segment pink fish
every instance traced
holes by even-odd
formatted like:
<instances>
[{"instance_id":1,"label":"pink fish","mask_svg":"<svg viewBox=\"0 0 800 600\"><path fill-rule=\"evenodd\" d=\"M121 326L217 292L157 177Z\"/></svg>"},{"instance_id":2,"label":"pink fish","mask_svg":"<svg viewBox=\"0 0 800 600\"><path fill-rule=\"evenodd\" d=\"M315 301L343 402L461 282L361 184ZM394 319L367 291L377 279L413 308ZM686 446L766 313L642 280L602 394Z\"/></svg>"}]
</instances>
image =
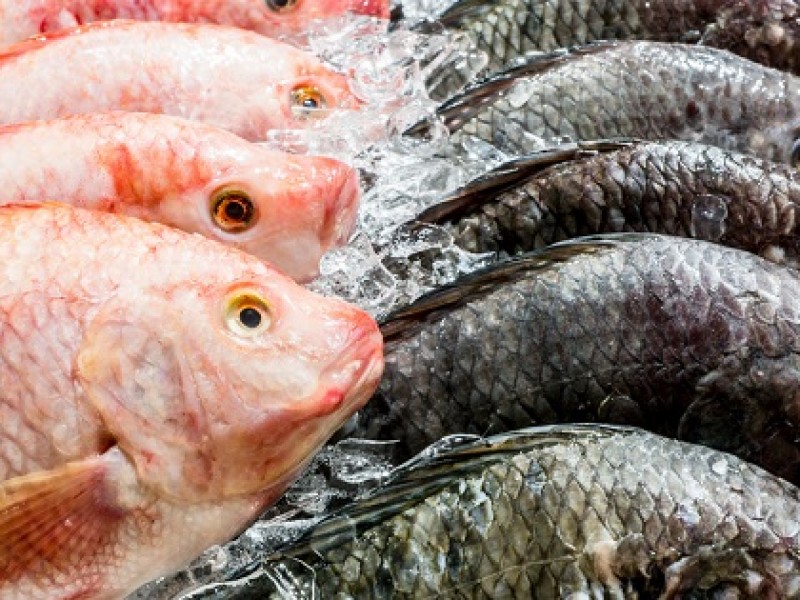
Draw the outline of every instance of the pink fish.
<instances>
[{"instance_id":1,"label":"pink fish","mask_svg":"<svg viewBox=\"0 0 800 600\"><path fill-rule=\"evenodd\" d=\"M345 164L329 158L292 155L272 151L217 128L171 116L117 112L0 127L0 204L27 204L55 198L75 206L127 214L208 236L267 260L297 280L308 281L317 274L320 257L331 248L345 243L354 227L360 195L357 172Z\"/></svg>"},{"instance_id":2,"label":"pink fish","mask_svg":"<svg viewBox=\"0 0 800 600\"><path fill-rule=\"evenodd\" d=\"M370 397L382 372L382 338L374 321L360 309L311 293L251 256L208 239L128 217L52 204L38 207L0 207L0 479L0 598L7 599L116 598L145 582L182 566L210 545L229 539L275 501L321 444Z\"/></svg>"},{"instance_id":3,"label":"pink fish","mask_svg":"<svg viewBox=\"0 0 800 600\"><path fill-rule=\"evenodd\" d=\"M76 29L29 39L0 51L0 123L12 123L115 110L171 114L217 126L253 141L262 140L269 130L279 128L295 129L314 126L334 108L358 108L359 102L350 91L345 77L328 69L315 57L292 46L245 30L214 25L124 21L110 21L87 25Z\"/></svg>"},{"instance_id":4,"label":"pink fish","mask_svg":"<svg viewBox=\"0 0 800 600\"><path fill-rule=\"evenodd\" d=\"M110 0L0 0L0 44L12 43L34 35L74 27L98 20L123 19L176 22L205 22L238 27L275 37L285 34L302 34L312 20L338 16L349 12L382 18L389 17L389 0Z\"/></svg>"}]
</instances>

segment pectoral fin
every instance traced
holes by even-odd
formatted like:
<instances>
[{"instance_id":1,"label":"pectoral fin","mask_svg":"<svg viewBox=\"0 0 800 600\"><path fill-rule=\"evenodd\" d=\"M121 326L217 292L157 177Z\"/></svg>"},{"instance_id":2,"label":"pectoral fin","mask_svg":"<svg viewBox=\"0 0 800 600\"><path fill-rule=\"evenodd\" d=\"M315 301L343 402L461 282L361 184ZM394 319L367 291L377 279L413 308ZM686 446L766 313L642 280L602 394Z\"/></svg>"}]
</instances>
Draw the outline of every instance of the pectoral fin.
<instances>
[{"instance_id":1,"label":"pectoral fin","mask_svg":"<svg viewBox=\"0 0 800 600\"><path fill-rule=\"evenodd\" d=\"M83 461L71 463L55 469L14 478L0 483L0 597L4 583L12 583L22 578L50 582L61 580L73 582L82 574L98 571L91 564L101 560L108 560L119 525L127 512L114 504L114 495L109 493L108 476L109 467L103 457L95 457Z\"/></svg>"}]
</instances>

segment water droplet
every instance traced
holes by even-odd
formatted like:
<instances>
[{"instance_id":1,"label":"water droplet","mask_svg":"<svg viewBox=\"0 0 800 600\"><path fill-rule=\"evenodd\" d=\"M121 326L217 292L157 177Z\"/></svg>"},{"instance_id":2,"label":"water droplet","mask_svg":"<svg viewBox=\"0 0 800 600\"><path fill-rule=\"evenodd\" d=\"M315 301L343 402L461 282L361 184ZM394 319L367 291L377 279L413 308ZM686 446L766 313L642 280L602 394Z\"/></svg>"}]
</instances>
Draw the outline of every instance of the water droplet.
<instances>
[{"instance_id":1,"label":"water droplet","mask_svg":"<svg viewBox=\"0 0 800 600\"><path fill-rule=\"evenodd\" d=\"M696 238L715 242L720 240L725 233L726 229L725 220L728 214L727 204L729 200L727 197L711 195L699 195L693 202L690 234Z\"/></svg>"}]
</instances>

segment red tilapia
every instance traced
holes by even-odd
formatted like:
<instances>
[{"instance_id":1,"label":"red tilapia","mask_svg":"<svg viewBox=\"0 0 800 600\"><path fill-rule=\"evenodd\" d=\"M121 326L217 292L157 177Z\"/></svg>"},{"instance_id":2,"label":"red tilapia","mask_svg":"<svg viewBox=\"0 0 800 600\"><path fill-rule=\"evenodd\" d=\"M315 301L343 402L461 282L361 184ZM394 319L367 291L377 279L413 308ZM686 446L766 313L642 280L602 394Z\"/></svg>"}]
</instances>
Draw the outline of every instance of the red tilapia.
<instances>
[{"instance_id":1,"label":"red tilapia","mask_svg":"<svg viewBox=\"0 0 800 600\"><path fill-rule=\"evenodd\" d=\"M8 44L37 34L64 29L99 20L120 19L178 22L207 22L244 28L275 37L284 34L302 34L312 20L337 16L350 12L383 18L389 17L389 0L133 0L26 0L22 1L0 0L0 43Z\"/></svg>"},{"instance_id":2,"label":"red tilapia","mask_svg":"<svg viewBox=\"0 0 800 600\"><path fill-rule=\"evenodd\" d=\"M327 68L314 56L287 44L245 30L214 25L124 21L110 21L87 25L76 29L29 39L0 51L0 123L12 123L115 110L171 114L221 127L249 140L261 140L270 129L310 127L323 119L333 108L358 108L359 102L350 91L345 77Z\"/></svg>"},{"instance_id":3,"label":"red tilapia","mask_svg":"<svg viewBox=\"0 0 800 600\"><path fill-rule=\"evenodd\" d=\"M371 396L382 371L382 339L374 321L360 309L309 292L254 257L199 236L133 218L51 204L38 207L0 207L0 485L0 598L113 598L123 596L142 583L182 566L205 548L233 536L279 496L316 449Z\"/></svg>"},{"instance_id":4,"label":"red tilapia","mask_svg":"<svg viewBox=\"0 0 800 600\"><path fill-rule=\"evenodd\" d=\"M297 280L306 281L317 275L320 257L329 249L346 242L355 224L360 196L357 170L330 158L293 155L272 151L214 127L166 115L115 112L0 127L0 204L38 203L51 198L76 206L126 214L196 232L242 249L268 261Z\"/></svg>"}]
</instances>

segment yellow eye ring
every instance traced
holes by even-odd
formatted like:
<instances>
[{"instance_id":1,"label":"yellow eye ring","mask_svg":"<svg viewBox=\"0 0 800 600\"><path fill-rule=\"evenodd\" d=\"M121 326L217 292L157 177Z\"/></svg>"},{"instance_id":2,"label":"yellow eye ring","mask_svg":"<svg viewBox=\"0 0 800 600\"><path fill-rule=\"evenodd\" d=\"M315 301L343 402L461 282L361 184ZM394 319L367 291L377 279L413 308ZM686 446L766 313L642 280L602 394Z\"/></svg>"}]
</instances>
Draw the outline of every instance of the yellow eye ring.
<instances>
[{"instance_id":1,"label":"yellow eye ring","mask_svg":"<svg viewBox=\"0 0 800 600\"><path fill-rule=\"evenodd\" d=\"M231 333L244 338L253 338L270 328L272 321L272 315L268 304L258 293L251 291L238 291L227 298L224 305L224 317L225 325Z\"/></svg>"},{"instance_id":2,"label":"yellow eye ring","mask_svg":"<svg viewBox=\"0 0 800 600\"><path fill-rule=\"evenodd\" d=\"M311 86L301 86L291 91L291 102L293 110L301 117L306 118L314 116L321 116L325 114L323 109L327 108L327 102L319 89Z\"/></svg>"},{"instance_id":3,"label":"yellow eye ring","mask_svg":"<svg viewBox=\"0 0 800 600\"><path fill-rule=\"evenodd\" d=\"M266 4L268 8L274 12L280 13L289 11L294 8L298 1L299 0L266 0Z\"/></svg>"},{"instance_id":4,"label":"yellow eye ring","mask_svg":"<svg viewBox=\"0 0 800 600\"><path fill-rule=\"evenodd\" d=\"M212 197L211 208L211 215L214 222L223 231L231 233L238 233L249 229L256 221L256 207L248 194L239 190L228 189L216 192Z\"/></svg>"}]
</instances>

